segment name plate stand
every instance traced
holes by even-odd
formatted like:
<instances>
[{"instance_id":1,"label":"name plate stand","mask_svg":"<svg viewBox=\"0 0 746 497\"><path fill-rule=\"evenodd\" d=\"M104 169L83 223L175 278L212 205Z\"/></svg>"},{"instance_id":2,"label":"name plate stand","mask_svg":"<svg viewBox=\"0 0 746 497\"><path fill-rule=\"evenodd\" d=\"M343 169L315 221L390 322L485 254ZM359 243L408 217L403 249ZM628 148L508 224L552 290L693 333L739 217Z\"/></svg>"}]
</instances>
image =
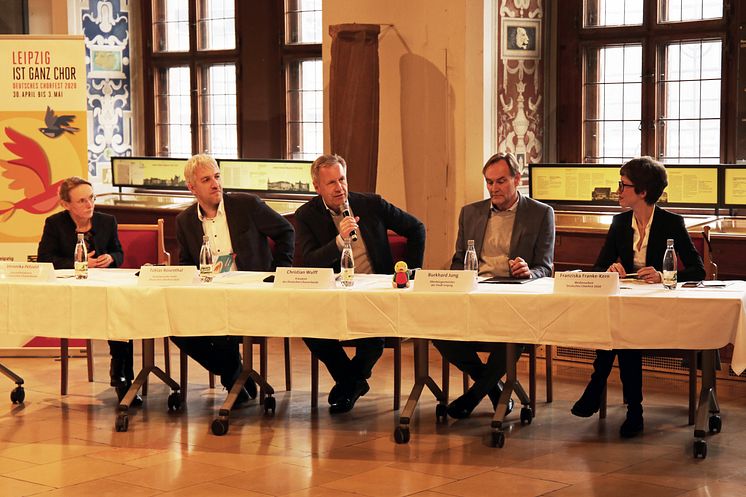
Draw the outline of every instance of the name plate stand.
<instances>
[{"instance_id":1,"label":"name plate stand","mask_svg":"<svg viewBox=\"0 0 746 497\"><path fill-rule=\"evenodd\" d=\"M477 288L477 283L476 276L474 271L459 270L430 270L420 269L417 272L413 287L413 291L442 292L454 292L467 293L473 291Z\"/></svg>"},{"instance_id":2,"label":"name plate stand","mask_svg":"<svg viewBox=\"0 0 746 497\"><path fill-rule=\"evenodd\" d=\"M274 288L285 289L336 289L334 271L330 268L301 268L277 267L275 275Z\"/></svg>"},{"instance_id":3,"label":"name plate stand","mask_svg":"<svg viewBox=\"0 0 746 497\"><path fill-rule=\"evenodd\" d=\"M11 262L0 262L0 279L26 280L37 281L49 281L55 278L54 268L52 263Z\"/></svg>"},{"instance_id":4,"label":"name plate stand","mask_svg":"<svg viewBox=\"0 0 746 497\"><path fill-rule=\"evenodd\" d=\"M557 272L554 277L554 293L569 294L590 294L602 296L605 295L615 295L619 293L619 274L615 272Z\"/></svg>"},{"instance_id":5,"label":"name plate stand","mask_svg":"<svg viewBox=\"0 0 746 497\"><path fill-rule=\"evenodd\" d=\"M190 286L195 282L196 270L194 266L160 266L149 265L141 267L138 279L138 286L160 287L169 286Z\"/></svg>"}]
</instances>

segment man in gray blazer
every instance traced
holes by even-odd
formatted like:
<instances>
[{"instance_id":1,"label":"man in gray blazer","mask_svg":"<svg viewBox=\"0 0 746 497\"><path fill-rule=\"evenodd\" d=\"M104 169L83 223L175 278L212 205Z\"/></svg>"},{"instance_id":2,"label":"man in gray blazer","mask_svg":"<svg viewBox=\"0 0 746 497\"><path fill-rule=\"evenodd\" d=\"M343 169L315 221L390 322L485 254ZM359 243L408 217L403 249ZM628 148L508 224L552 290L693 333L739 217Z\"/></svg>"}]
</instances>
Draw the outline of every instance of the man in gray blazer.
<instances>
[{"instance_id":1,"label":"man in gray blazer","mask_svg":"<svg viewBox=\"0 0 746 497\"><path fill-rule=\"evenodd\" d=\"M513 154L497 153L488 159L482 171L491 198L463 206L459 218L459 228L455 251L450 269L463 269L468 240L473 240L479 260L479 275L489 277L498 276L524 279L550 276L552 272L555 230L553 209L549 206L522 195L517 190L521 178L517 161ZM487 393L493 404L497 404L501 392L499 380L506 372L505 355L505 344L498 344L491 353L487 364L483 363L477 354L479 342L467 342L436 340L434 345L446 359L468 374L476 382L466 393L449 404L447 412L452 417L459 419L467 417ZM517 354L520 355L522 347L517 347Z\"/></svg>"}]
</instances>

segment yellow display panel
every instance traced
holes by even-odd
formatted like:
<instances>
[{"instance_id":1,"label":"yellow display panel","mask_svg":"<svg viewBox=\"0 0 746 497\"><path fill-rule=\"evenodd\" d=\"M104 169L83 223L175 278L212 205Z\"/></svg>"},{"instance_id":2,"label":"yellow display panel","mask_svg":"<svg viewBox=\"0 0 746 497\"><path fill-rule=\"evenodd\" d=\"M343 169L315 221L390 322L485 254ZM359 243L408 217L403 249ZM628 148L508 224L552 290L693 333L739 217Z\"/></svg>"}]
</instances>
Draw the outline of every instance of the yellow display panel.
<instances>
[{"instance_id":1,"label":"yellow display panel","mask_svg":"<svg viewBox=\"0 0 746 497\"><path fill-rule=\"evenodd\" d=\"M724 205L746 205L746 168L725 168L724 185Z\"/></svg>"},{"instance_id":2,"label":"yellow display panel","mask_svg":"<svg viewBox=\"0 0 746 497\"><path fill-rule=\"evenodd\" d=\"M171 188L186 189L186 183L183 173L187 159L116 157L112 159L113 182L114 186L130 186L135 187L142 186L156 189Z\"/></svg>"},{"instance_id":3,"label":"yellow display panel","mask_svg":"<svg viewBox=\"0 0 746 497\"><path fill-rule=\"evenodd\" d=\"M685 168L673 166L666 168L668 175L668 185L659 202L677 204L706 204L715 205L718 201L718 171L716 167L689 167Z\"/></svg>"},{"instance_id":4,"label":"yellow display panel","mask_svg":"<svg viewBox=\"0 0 746 497\"><path fill-rule=\"evenodd\" d=\"M619 178L618 168L614 167L581 166L551 167L531 166L530 170L531 192L532 197L538 200L569 202L614 201L618 199L617 191Z\"/></svg>"},{"instance_id":5,"label":"yellow display panel","mask_svg":"<svg viewBox=\"0 0 746 497\"><path fill-rule=\"evenodd\" d=\"M221 160L219 162L223 180L223 187L229 189L242 189L263 191L313 193L310 172L311 162L299 161Z\"/></svg>"}]
</instances>

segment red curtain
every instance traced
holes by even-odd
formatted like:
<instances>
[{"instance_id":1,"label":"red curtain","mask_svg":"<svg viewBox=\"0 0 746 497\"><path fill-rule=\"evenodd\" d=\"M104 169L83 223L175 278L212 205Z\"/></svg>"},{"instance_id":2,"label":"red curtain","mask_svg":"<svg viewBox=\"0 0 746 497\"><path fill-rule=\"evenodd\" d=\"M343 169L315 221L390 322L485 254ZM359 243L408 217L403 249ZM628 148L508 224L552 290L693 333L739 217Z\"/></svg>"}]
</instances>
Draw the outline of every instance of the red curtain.
<instances>
[{"instance_id":1,"label":"red curtain","mask_svg":"<svg viewBox=\"0 0 746 497\"><path fill-rule=\"evenodd\" d=\"M379 117L379 77L378 44L379 25L361 24L342 24L330 26L329 30L332 40L329 90L330 108L330 136L331 152L342 156L348 164L348 183L351 191L374 192L376 187Z\"/></svg>"}]
</instances>

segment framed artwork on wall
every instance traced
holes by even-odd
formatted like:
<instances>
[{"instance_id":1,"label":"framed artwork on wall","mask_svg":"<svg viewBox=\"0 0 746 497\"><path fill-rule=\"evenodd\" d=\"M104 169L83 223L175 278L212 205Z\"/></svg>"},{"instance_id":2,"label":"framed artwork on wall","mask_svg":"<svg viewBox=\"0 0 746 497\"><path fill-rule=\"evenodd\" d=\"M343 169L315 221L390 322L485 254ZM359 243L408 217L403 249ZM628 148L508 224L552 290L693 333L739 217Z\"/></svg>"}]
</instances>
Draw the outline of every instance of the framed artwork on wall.
<instances>
[{"instance_id":1,"label":"framed artwork on wall","mask_svg":"<svg viewBox=\"0 0 746 497\"><path fill-rule=\"evenodd\" d=\"M541 43L541 19L515 18L504 18L501 19L501 58L506 59L536 59L540 58Z\"/></svg>"}]
</instances>

